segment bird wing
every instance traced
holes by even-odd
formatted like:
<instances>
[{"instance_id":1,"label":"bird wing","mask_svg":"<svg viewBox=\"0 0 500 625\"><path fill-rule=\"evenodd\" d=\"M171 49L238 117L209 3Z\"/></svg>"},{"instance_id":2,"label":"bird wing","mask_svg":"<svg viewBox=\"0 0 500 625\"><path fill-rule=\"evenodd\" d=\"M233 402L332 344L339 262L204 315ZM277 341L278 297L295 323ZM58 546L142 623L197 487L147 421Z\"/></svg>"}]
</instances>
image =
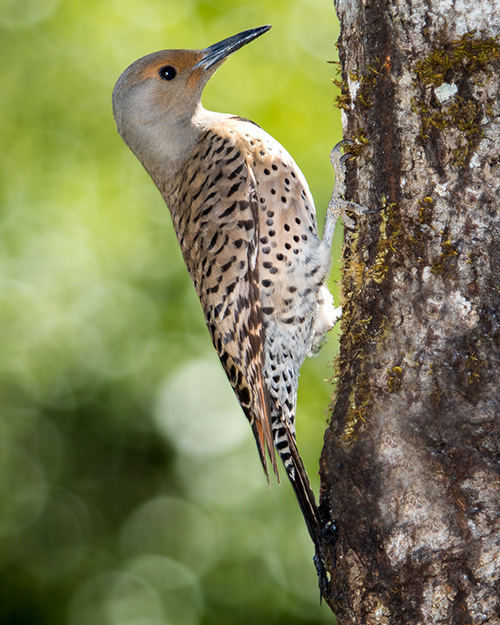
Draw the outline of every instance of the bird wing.
<instances>
[{"instance_id":1,"label":"bird wing","mask_svg":"<svg viewBox=\"0 0 500 625\"><path fill-rule=\"evenodd\" d=\"M202 305L209 332L227 376L252 427L263 466L268 477L266 449L270 458L274 473L278 476L273 441L268 391L263 378L264 356L264 333L259 282L258 247L259 229L257 198L255 184L244 155L237 145L237 134L229 129L217 126L204 134L180 176L171 197L165 198L170 208L184 258Z\"/></svg>"},{"instance_id":2,"label":"bird wing","mask_svg":"<svg viewBox=\"0 0 500 625\"><path fill-rule=\"evenodd\" d=\"M279 421L287 421L293 434L299 370L310 349L319 301L318 292L325 279L330 263L330 252L318 237L314 202L303 174L287 151L273 138L260 128L245 120L239 119L231 122L237 127L242 151L246 152L258 196L259 242L258 256L263 325L266 342L264 348L264 372L269 392L274 429L274 440L285 466L287 466L287 451L282 449L285 443L280 440L285 434L283 429L279 430Z\"/></svg>"}]
</instances>

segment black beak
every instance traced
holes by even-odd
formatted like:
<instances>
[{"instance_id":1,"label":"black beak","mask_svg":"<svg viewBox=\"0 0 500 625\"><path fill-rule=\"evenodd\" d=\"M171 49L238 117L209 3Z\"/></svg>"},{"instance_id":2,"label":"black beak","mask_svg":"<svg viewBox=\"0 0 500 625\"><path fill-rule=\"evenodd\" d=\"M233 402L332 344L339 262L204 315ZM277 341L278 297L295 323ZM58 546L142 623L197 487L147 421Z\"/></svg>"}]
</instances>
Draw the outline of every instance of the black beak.
<instances>
[{"instance_id":1,"label":"black beak","mask_svg":"<svg viewBox=\"0 0 500 625\"><path fill-rule=\"evenodd\" d=\"M203 57L194 67L194 69L202 68L206 70L222 61L234 52L263 34L271 28L270 24L256 28L247 30L230 37L212 45L202 50Z\"/></svg>"}]
</instances>

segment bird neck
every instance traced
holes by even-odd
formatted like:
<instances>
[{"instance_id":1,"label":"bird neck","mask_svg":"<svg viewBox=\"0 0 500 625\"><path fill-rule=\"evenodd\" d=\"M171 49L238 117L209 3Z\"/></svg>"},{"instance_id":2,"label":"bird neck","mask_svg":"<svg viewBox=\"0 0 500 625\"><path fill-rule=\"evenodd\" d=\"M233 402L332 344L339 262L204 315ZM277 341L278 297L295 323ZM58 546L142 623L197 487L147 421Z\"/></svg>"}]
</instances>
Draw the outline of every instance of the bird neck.
<instances>
[{"instance_id":1,"label":"bird neck","mask_svg":"<svg viewBox=\"0 0 500 625\"><path fill-rule=\"evenodd\" d=\"M200 103L191 118L174 119L166 119L152 128L152 132L141 135L148 143L140 148L136 153L146 169L161 192L168 192L170 186L191 156L195 147L201 136L215 124L230 115L208 111Z\"/></svg>"}]
</instances>

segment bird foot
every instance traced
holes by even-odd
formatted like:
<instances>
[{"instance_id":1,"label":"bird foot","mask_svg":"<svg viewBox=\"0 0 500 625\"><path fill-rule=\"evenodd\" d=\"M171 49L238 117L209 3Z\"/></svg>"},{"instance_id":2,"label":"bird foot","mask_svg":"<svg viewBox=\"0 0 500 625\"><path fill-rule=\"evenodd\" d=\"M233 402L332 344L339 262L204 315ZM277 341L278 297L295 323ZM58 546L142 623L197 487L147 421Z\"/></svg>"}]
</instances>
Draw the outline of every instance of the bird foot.
<instances>
[{"instance_id":1,"label":"bird foot","mask_svg":"<svg viewBox=\"0 0 500 625\"><path fill-rule=\"evenodd\" d=\"M335 221L341 216L346 227L353 228L356 222L348 215L346 211L352 212L358 215L364 215L370 213L376 212L376 210L371 210L357 203L343 199L343 196L345 192L346 162L356 156L349 152L342 154L342 149L346 149L355 143L349 140L343 140L336 144L330 154L330 158L335 174L335 183L331 199L328 206L328 216Z\"/></svg>"}]
</instances>

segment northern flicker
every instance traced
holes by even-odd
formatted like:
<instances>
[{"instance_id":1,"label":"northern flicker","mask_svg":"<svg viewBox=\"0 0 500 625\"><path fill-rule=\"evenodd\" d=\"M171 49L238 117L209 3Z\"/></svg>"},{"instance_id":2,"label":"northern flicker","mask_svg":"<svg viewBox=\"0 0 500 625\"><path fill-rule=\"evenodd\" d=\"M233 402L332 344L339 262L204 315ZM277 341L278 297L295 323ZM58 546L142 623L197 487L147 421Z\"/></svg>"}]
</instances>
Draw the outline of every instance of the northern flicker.
<instances>
[{"instance_id":1,"label":"northern flicker","mask_svg":"<svg viewBox=\"0 0 500 625\"><path fill-rule=\"evenodd\" d=\"M314 203L305 178L287 151L255 123L238 116L207 111L201 105L202 90L211 76L228 56L270 29L268 25L242 32L202 50L164 50L141 58L128 67L117 81L113 94L113 109L118 131L153 179L169 208L183 256L201 303L210 335L229 380L254 433L262 465L268 476L266 450L274 472L278 476L274 447L283 462L318 553L321 537L321 525L315 499L295 441L295 413L299 370L306 356L315 350L325 332L331 329L341 314L324 284L330 267L331 245L336 219L346 207L359 213L367 211L355 204L341 200L344 161L352 155L341 155L340 144L331 153L337 178L322 237L318 237Z\"/></svg>"}]
</instances>

